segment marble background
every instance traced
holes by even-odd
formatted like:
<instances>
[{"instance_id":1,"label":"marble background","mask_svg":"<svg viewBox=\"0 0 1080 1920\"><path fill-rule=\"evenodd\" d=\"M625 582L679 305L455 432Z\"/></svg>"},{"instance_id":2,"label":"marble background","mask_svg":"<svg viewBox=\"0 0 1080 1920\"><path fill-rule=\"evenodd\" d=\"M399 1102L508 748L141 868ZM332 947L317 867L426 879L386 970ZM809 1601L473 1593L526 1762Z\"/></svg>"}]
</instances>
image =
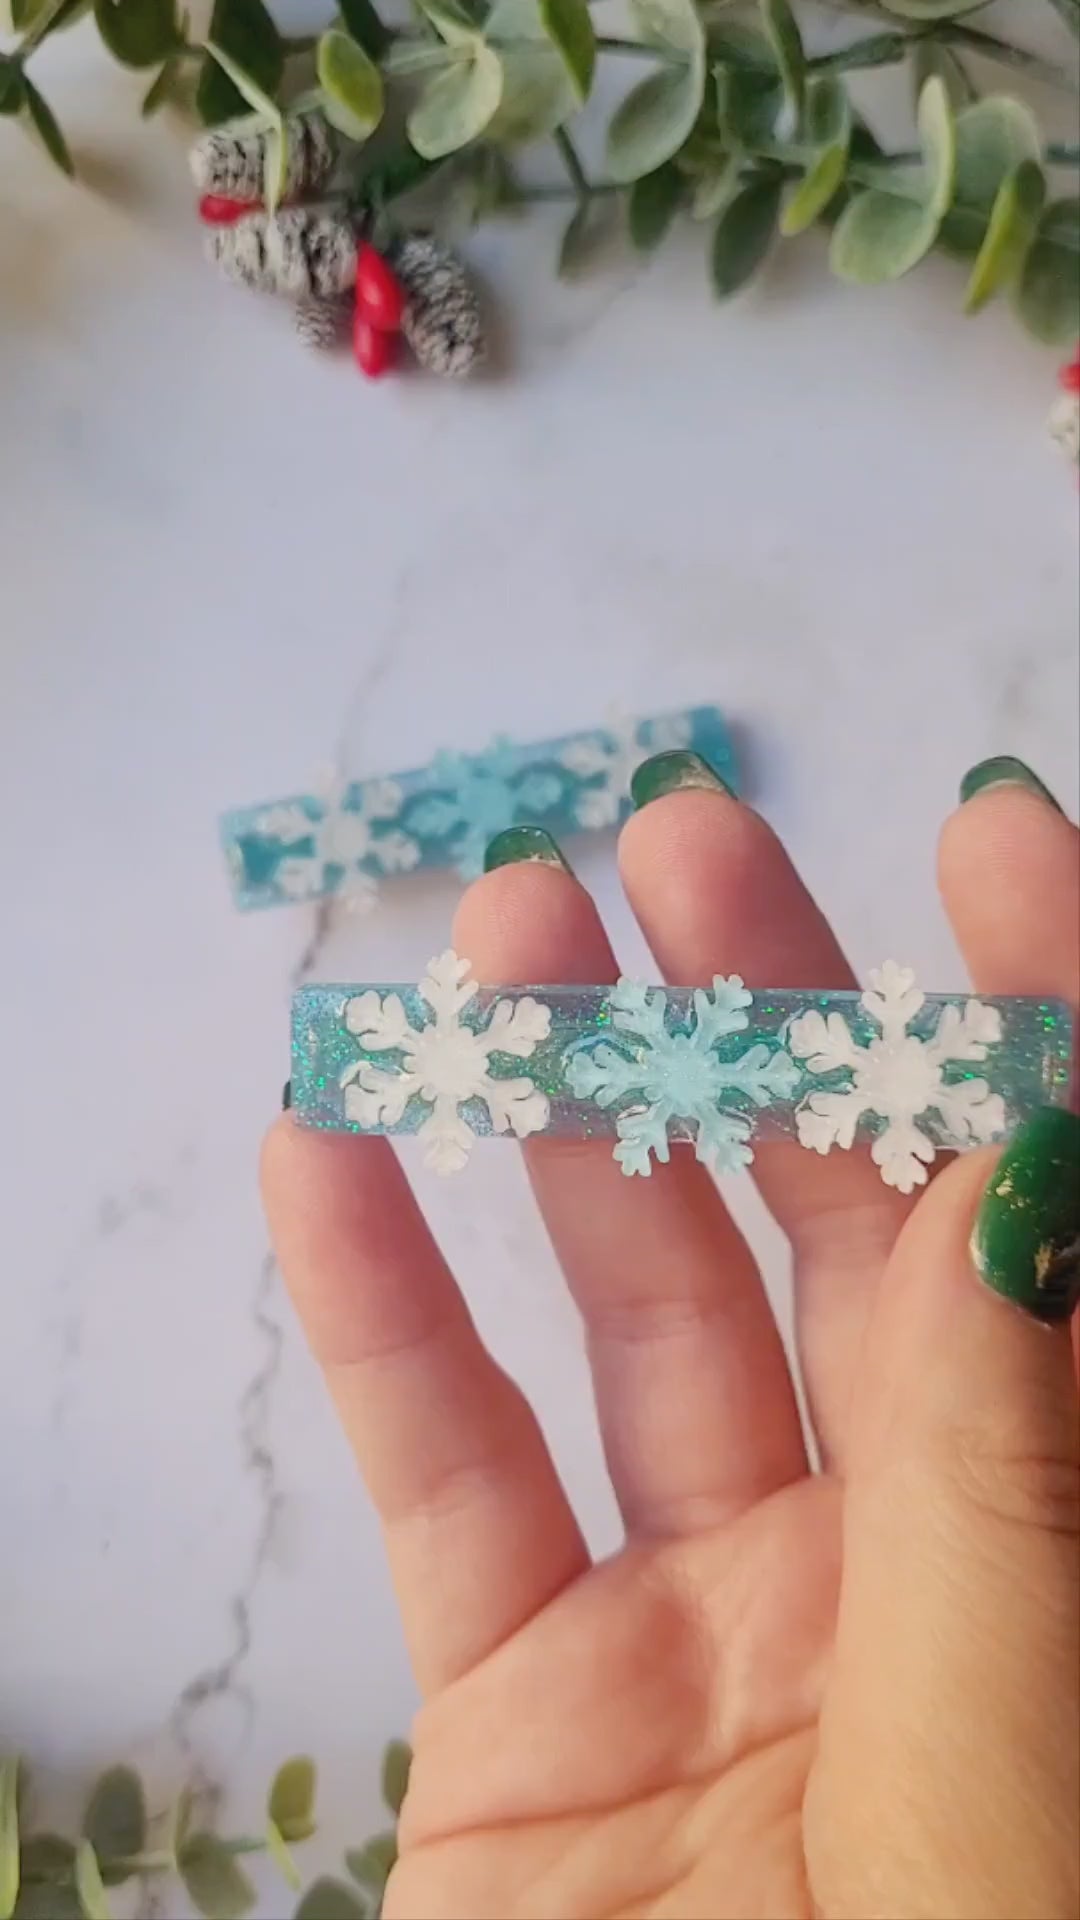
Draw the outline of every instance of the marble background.
<instances>
[{"instance_id":1,"label":"marble background","mask_svg":"<svg viewBox=\"0 0 1080 1920\"><path fill-rule=\"evenodd\" d=\"M1076 491L1043 430L1056 367L997 311L968 324L947 263L883 294L850 292L824 276L816 237L784 253L760 288L726 310L712 304L692 229L645 265L623 256L572 290L550 278L558 216L479 233L469 247L503 317L503 375L462 392L407 378L368 387L343 363L304 357L282 311L224 287L202 265L179 133L139 126L134 86L82 27L47 50L39 71L83 165L82 185L65 183L7 122L0 125L0 612L4 1059L0 1472L0 1745L25 1751L60 1801L108 1760L134 1758L163 1800L195 1763L226 1782L231 1822L251 1822L276 1762L298 1748L319 1757L325 1831L309 1858L329 1861L378 1819L375 1771L382 1740L407 1726L414 1698L375 1527L269 1256L254 1180L257 1146L287 1070L286 999L297 977L410 978L444 939L456 891L448 878L407 878L381 918L319 921L305 909L239 917L231 908L214 832L220 808L300 788L336 752L357 773L415 765L439 745L481 745L496 728L528 737L595 722L613 702L640 712L716 699L740 729L751 793L789 842L862 968L894 952L940 989L962 977L933 889L934 834L967 764L1000 749L1022 754L1070 804L1078 782ZM455 1183L419 1182L440 1236L498 1353L534 1395L580 1510L599 1548L615 1539L576 1326L510 1151L493 1147ZM614 880L611 843L598 836L573 848L631 967L645 959ZM782 1299L784 1251L745 1190L737 1201Z\"/></svg>"}]
</instances>

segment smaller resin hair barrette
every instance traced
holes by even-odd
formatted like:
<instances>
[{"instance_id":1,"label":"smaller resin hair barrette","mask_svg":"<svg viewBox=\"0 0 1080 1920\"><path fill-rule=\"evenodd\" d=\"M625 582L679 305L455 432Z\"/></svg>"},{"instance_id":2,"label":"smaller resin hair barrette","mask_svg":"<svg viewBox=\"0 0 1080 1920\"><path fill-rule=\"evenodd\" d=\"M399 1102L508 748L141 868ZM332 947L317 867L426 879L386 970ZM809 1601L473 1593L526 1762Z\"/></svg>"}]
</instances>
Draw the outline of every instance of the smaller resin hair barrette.
<instances>
[{"instance_id":1,"label":"smaller resin hair barrette","mask_svg":"<svg viewBox=\"0 0 1080 1920\"><path fill-rule=\"evenodd\" d=\"M752 1162L754 1140L787 1137L822 1155L865 1138L885 1183L907 1194L923 1182L937 1152L1004 1140L1037 1106L1066 1103L1072 1042L1071 1013L1059 1000L924 995L910 972L890 961L872 975L867 992L749 991L738 976L716 976L708 988L668 989L621 980L616 986L480 987L470 976L470 964L449 951L432 960L418 986L306 985L293 995L291 1101L300 1123L328 1130L419 1136L429 1165L444 1173L463 1168L478 1135L612 1137L614 1157L626 1174L650 1175L652 1160L668 1161L672 1142L686 1142L717 1175L736 1171Z\"/></svg>"},{"instance_id":2,"label":"smaller resin hair barrette","mask_svg":"<svg viewBox=\"0 0 1080 1920\"><path fill-rule=\"evenodd\" d=\"M715 707L705 706L643 720L614 718L604 727L522 747L500 737L483 753L443 752L427 767L386 778L340 783L320 795L302 795L224 814L221 831L237 906L245 909L343 895L362 908L374 904L382 877L415 869L454 867L467 880L481 873L487 842L508 826L527 823L541 825L556 835L612 827L628 815L630 778L643 759L661 750L684 746L700 752L734 790L736 782L732 746L723 718Z\"/></svg>"}]
</instances>

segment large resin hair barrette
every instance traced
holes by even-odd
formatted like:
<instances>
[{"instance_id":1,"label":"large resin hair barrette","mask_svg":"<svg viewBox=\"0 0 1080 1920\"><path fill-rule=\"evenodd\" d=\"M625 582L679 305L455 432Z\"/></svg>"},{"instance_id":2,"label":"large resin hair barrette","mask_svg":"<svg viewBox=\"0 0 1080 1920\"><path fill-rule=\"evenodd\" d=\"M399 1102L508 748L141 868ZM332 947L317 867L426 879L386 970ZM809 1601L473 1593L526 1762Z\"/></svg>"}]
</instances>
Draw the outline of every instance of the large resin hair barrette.
<instances>
[{"instance_id":1,"label":"large resin hair barrette","mask_svg":"<svg viewBox=\"0 0 1080 1920\"><path fill-rule=\"evenodd\" d=\"M224 814L221 831L237 906L245 909L342 895L361 907L373 905L382 877L416 869L454 867L467 880L481 872L486 844L507 826L528 823L544 826L556 836L614 826L628 814L630 777L643 759L660 750L684 746L701 753L733 789L736 783L732 744L722 716L712 705L641 720L614 718L605 727L524 746L499 738L483 753L443 752L427 767L386 778L342 783L319 795L301 795Z\"/></svg>"},{"instance_id":2,"label":"large resin hair barrette","mask_svg":"<svg viewBox=\"0 0 1080 1920\"><path fill-rule=\"evenodd\" d=\"M1037 1107L1067 1100L1073 1024L1063 1001L923 995L910 972L888 961L865 992L750 991L735 974L695 989L649 987L622 980L615 986L480 987L470 976L470 964L449 951L432 961L418 986L305 985L293 997L291 1099L300 1123L329 1130L418 1135L430 1165L442 1173L463 1168L478 1135L614 1138L614 1157L626 1174L650 1175L652 1159L668 1161L672 1142L687 1142L715 1173L728 1174L750 1164L756 1139L789 1137L822 1155L865 1138L885 1183L907 1194L924 1182L936 1153L1004 1140Z\"/></svg>"}]
</instances>

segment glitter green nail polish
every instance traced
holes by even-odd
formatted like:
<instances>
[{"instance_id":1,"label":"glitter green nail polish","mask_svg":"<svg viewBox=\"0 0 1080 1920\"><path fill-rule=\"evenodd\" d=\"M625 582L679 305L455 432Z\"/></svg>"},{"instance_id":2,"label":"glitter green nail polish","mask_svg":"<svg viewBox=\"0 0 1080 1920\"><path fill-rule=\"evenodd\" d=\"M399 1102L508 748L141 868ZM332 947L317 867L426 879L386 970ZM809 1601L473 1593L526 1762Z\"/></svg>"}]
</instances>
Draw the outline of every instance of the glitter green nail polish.
<instances>
[{"instance_id":1,"label":"glitter green nail polish","mask_svg":"<svg viewBox=\"0 0 1080 1920\"><path fill-rule=\"evenodd\" d=\"M557 867L568 873L573 872L554 839L545 829L532 825L522 825L509 828L496 835L489 843L485 852L484 867L485 873L514 863L531 863Z\"/></svg>"},{"instance_id":2,"label":"glitter green nail polish","mask_svg":"<svg viewBox=\"0 0 1080 1920\"><path fill-rule=\"evenodd\" d=\"M631 778L631 797L637 810L659 798L676 791L697 789L724 793L733 799L737 796L701 755L689 750L677 749L656 754L639 765Z\"/></svg>"},{"instance_id":3,"label":"glitter green nail polish","mask_svg":"<svg viewBox=\"0 0 1080 1920\"><path fill-rule=\"evenodd\" d=\"M286 1080L283 1087L281 1100L282 1110L287 1111L291 1108L292 1098L291 1080Z\"/></svg>"},{"instance_id":4,"label":"glitter green nail polish","mask_svg":"<svg viewBox=\"0 0 1080 1920\"><path fill-rule=\"evenodd\" d=\"M985 759L969 770L960 784L960 798L963 803L988 788L1005 785L1022 786L1035 793L1057 810L1061 811L1057 801L1042 781L1022 760L1010 755L1002 755Z\"/></svg>"},{"instance_id":5,"label":"glitter green nail polish","mask_svg":"<svg viewBox=\"0 0 1080 1920\"><path fill-rule=\"evenodd\" d=\"M970 1247L976 1267L984 1283L1039 1319L1056 1322L1068 1318L1080 1298L1080 1118L1060 1108L1042 1108L1020 1130L1001 1157L978 1209Z\"/></svg>"}]
</instances>

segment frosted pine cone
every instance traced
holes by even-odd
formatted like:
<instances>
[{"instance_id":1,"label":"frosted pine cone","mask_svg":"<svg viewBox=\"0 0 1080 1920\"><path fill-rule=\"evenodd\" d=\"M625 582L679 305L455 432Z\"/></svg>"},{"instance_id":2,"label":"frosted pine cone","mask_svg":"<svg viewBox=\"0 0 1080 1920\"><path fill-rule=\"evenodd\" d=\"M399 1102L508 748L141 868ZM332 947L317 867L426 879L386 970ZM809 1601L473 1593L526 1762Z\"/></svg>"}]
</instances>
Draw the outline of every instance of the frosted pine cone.
<instances>
[{"instance_id":1,"label":"frosted pine cone","mask_svg":"<svg viewBox=\"0 0 1080 1920\"><path fill-rule=\"evenodd\" d=\"M273 216L261 211L247 215L234 223L212 229L207 236L207 257L231 279L252 288L282 294L297 300L313 297L329 300L346 292L355 280L357 257L356 240L350 223L339 216L310 207L282 208Z\"/></svg>"},{"instance_id":2,"label":"frosted pine cone","mask_svg":"<svg viewBox=\"0 0 1080 1920\"><path fill-rule=\"evenodd\" d=\"M306 297L297 304L294 315L296 332L303 343L313 350L331 350L344 343L348 336L351 305L345 297L328 300Z\"/></svg>"},{"instance_id":3,"label":"frosted pine cone","mask_svg":"<svg viewBox=\"0 0 1080 1920\"><path fill-rule=\"evenodd\" d=\"M391 264L406 293L408 303L403 321L403 332L419 364L440 376L459 378L468 376L484 360L485 346L478 297L460 261L447 247L425 235L410 235L398 243L391 256Z\"/></svg>"},{"instance_id":4,"label":"frosted pine cone","mask_svg":"<svg viewBox=\"0 0 1080 1920\"><path fill-rule=\"evenodd\" d=\"M263 192L266 140L265 127L215 127L202 134L190 150L189 166L199 194L211 193L244 201L260 200ZM286 119L287 160L284 195L288 197L319 188L332 170L337 158L337 136L320 113L295 114Z\"/></svg>"}]
</instances>

